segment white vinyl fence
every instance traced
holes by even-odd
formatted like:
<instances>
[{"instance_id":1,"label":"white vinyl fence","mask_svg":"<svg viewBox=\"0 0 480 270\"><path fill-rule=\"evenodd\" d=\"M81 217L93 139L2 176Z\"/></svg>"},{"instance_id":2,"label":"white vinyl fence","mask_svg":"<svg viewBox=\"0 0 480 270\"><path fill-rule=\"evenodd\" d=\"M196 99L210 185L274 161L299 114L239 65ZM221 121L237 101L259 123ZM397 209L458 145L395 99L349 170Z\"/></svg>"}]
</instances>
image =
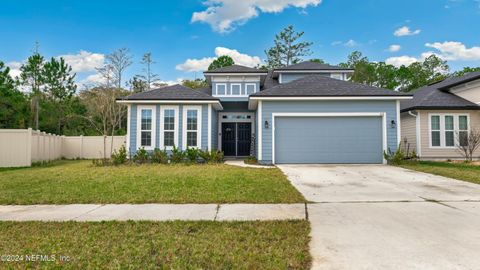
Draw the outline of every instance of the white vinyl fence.
<instances>
[{"instance_id":1,"label":"white vinyl fence","mask_svg":"<svg viewBox=\"0 0 480 270\"><path fill-rule=\"evenodd\" d=\"M79 158L86 159L103 158L104 148L104 136L60 136L30 129L0 129L0 167L19 167L30 166L35 162L49 161L62 158L73 159ZM113 136L113 150L119 149L125 142L125 136ZM110 158L112 137L107 135L106 140L106 156Z\"/></svg>"}]
</instances>

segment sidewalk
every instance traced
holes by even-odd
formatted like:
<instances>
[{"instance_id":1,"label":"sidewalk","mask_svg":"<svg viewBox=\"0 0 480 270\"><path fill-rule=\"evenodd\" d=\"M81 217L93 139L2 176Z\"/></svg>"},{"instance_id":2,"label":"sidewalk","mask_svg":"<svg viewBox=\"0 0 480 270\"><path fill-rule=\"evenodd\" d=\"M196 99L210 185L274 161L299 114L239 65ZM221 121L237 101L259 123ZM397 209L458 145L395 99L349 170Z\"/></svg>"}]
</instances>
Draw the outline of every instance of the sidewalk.
<instances>
[{"instance_id":1,"label":"sidewalk","mask_svg":"<svg viewBox=\"0 0 480 270\"><path fill-rule=\"evenodd\" d=\"M115 220L119 221L132 220L142 220L159 221L180 220L199 221L199 220L222 221L231 221L240 220L244 221L253 220L281 220L306 219L306 209L305 204L73 204L69 205L4 205L0 206L0 221L108 221Z\"/></svg>"}]
</instances>

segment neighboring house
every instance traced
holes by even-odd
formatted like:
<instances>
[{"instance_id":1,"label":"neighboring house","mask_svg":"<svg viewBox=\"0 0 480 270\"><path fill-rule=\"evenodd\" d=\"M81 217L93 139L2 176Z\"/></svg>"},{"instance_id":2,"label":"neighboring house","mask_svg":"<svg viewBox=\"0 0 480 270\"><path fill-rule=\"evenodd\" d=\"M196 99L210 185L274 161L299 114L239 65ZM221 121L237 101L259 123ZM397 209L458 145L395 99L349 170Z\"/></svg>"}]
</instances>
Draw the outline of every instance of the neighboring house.
<instances>
[{"instance_id":1,"label":"neighboring house","mask_svg":"<svg viewBox=\"0 0 480 270\"><path fill-rule=\"evenodd\" d=\"M210 88L193 90L183 86L176 85L131 95L118 101L128 105L128 151L132 154L141 147L150 150L157 148L171 150L174 145L183 150L189 147L197 147L203 149L218 149L224 152L225 156L240 157L254 155L262 164L291 163L384 163L383 152L389 148L394 152L400 140L400 100L411 99L410 95L360 84L348 82L347 77L354 70L311 62L305 62L269 71L235 65L203 73Z\"/></svg>"},{"instance_id":2,"label":"neighboring house","mask_svg":"<svg viewBox=\"0 0 480 270\"><path fill-rule=\"evenodd\" d=\"M457 159L462 157L456 146L460 141L458 136L465 136L472 129L480 129L480 72L473 72L461 77L451 78L445 80L414 91L414 96L412 100L401 102L401 108L402 138L410 145L410 149L415 149L419 157L423 159ZM476 158L480 158L480 151L476 151Z\"/></svg>"}]
</instances>

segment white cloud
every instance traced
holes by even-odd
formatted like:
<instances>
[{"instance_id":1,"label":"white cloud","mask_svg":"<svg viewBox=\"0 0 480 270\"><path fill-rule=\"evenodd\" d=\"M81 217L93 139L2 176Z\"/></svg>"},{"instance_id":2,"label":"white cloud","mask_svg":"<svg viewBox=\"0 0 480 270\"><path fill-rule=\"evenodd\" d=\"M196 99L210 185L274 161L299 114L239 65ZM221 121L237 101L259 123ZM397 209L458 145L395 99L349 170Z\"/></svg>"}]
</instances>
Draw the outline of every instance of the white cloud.
<instances>
[{"instance_id":1,"label":"white cloud","mask_svg":"<svg viewBox=\"0 0 480 270\"><path fill-rule=\"evenodd\" d=\"M21 73L20 68L21 67L22 63L15 61L11 61L13 62L6 63L6 67L7 65L10 69L9 74L12 78L18 77L20 74Z\"/></svg>"},{"instance_id":2,"label":"white cloud","mask_svg":"<svg viewBox=\"0 0 480 270\"><path fill-rule=\"evenodd\" d=\"M407 66L411 65L413 63L418 62L418 59L414 57L408 56L400 56L398 57L391 57L385 60L385 63L391 65L398 67L403 66L401 65Z\"/></svg>"},{"instance_id":3,"label":"white cloud","mask_svg":"<svg viewBox=\"0 0 480 270\"><path fill-rule=\"evenodd\" d=\"M442 43L440 42L430 43L426 43L425 46L431 48L436 49L439 53L429 52L427 53L431 54L435 54L441 58L445 60L452 61L460 60L465 61L476 61L480 60L480 47L475 47L467 48L464 44L460 42L447 41Z\"/></svg>"},{"instance_id":4,"label":"white cloud","mask_svg":"<svg viewBox=\"0 0 480 270\"><path fill-rule=\"evenodd\" d=\"M84 79L80 81L77 85L80 86L86 85L87 86L106 84L106 79L101 74L97 73L96 73L88 76Z\"/></svg>"},{"instance_id":5,"label":"white cloud","mask_svg":"<svg viewBox=\"0 0 480 270\"><path fill-rule=\"evenodd\" d=\"M420 34L421 30L419 29L412 31L408 26L404 26L402 27L401 27L394 32L394 35L398 37L405 36L409 36L416 35Z\"/></svg>"},{"instance_id":6,"label":"white cloud","mask_svg":"<svg viewBox=\"0 0 480 270\"><path fill-rule=\"evenodd\" d=\"M389 46L388 51L391 52L396 52L400 51L401 47L402 46L395 44L393 44Z\"/></svg>"},{"instance_id":7,"label":"white cloud","mask_svg":"<svg viewBox=\"0 0 480 270\"><path fill-rule=\"evenodd\" d=\"M57 58L63 57L67 64L72 65L72 72L84 72L95 71L95 68L99 68L104 64L105 56L104 54L94 53L89 52L81 50L78 54L71 54L61 55Z\"/></svg>"},{"instance_id":8,"label":"white cloud","mask_svg":"<svg viewBox=\"0 0 480 270\"><path fill-rule=\"evenodd\" d=\"M254 67L262 63L261 59L257 56L252 56L245 54L241 53L236 50L223 47L215 47L215 57L206 57L199 59L187 59L184 63L176 65L176 69L189 72L203 71L207 70L210 63L218 57L225 55L230 56L234 60L235 64L241 65L243 66Z\"/></svg>"},{"instance_id":9,"label":"white cloud","mask_svg":"<svg viewBox=\"0 0 480 270\"><path fill-rule=\"evenodd\" d=\"M358 45L358 44L355 40L351 39L349 40L346 42L345 42L344 46L349 47L354 47Z\"/></svg>"},{"instance_id":10,"label":"white cloud","mask_svg":"<svg viewBox=\"0 0 480 270\"><path fill-rule=\"evenodd\" d=\"M249 20L259 15L259 12L268 13L279 13L289 7L293 7L305 9L309 6L316 6L320 4L322 0L208 0L203 3L207 6L206 10L199 12L194 12L192 15L191 22L202 22L210 24L213 30L217 32L224 33L234 30L237 26L245 23Z\"/></svg>"},{"instance_id":11,"label":"white cloud","mask_svg":"<svg viewBox=\"0 0 480 270\"><path fill-rule=\"evenodd\" d=\"M361 44L359 44L359 43L352 39L349 40L345 42L341 41L335 41L330 44L333 46L342 45L346 47L355 47Z\"/></svg>"},{"instance_id":12,"label":"white cloud","mask_svg":"<svg viewBox=\"0 0 480 270\"><path fill-rule=\"evenodd\" d=\"M172 85L181 84L183 80L186 80L183 78L178 78L175 80L159 80L152 82L152 87L155 87L155 84L163 84Z\"/></svg>"}]
</instances>

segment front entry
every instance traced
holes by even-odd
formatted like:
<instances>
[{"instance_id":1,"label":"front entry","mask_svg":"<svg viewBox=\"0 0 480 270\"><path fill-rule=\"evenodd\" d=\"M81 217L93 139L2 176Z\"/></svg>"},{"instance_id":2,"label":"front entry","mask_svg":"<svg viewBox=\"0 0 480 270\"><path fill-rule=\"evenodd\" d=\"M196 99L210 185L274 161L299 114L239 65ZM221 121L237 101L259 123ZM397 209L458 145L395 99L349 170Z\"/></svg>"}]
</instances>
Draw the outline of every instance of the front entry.
<instances>
[{"instance_id":1,"label":"front entry","mask_svg":"<svg viewBox=\"0 0 480 270\"><path fill-rule=\"evenodd\" d=\"M222 123L222 150L225 156L250 156L251 138L251 123L228 123Z\"/></svg>"}]
</instances>

